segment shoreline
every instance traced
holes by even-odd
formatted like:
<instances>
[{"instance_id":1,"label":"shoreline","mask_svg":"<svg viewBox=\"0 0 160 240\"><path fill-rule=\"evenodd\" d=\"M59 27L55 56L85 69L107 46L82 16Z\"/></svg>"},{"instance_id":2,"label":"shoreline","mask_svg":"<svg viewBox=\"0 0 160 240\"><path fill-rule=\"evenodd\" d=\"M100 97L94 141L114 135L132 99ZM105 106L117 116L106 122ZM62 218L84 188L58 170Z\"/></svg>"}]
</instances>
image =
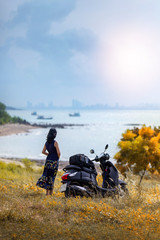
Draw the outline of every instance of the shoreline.
<instances>
[{"instance_id":1,"label":"shoreline","mask_svg":"<svg viewBox=\"0 0 160 240\"><path fill-rule=\"evenodd\" d=\"M9 135L23 133L28 132L32 129L38 128L37 127L26 124L12 123L6 123L8 124L0 125L0 136L7 136Z\"/></svg>"},{"instance_id":2,"label":"shoreline","mask_svg":"<svg viewBox=\"0 0 160 240\"><path fill-rule=\"evenodd\" d=\"M81 127L85 125L83 124L52 124L35 124L37 123L31 124L27 122L28 123L9 123L2 125L0 125L0 136L7 136L9 135L23 133L28 132L32 129L41 128L63 128L63 129L67 127L72 127L81 126Z\"/></svg>"}]
</instances>

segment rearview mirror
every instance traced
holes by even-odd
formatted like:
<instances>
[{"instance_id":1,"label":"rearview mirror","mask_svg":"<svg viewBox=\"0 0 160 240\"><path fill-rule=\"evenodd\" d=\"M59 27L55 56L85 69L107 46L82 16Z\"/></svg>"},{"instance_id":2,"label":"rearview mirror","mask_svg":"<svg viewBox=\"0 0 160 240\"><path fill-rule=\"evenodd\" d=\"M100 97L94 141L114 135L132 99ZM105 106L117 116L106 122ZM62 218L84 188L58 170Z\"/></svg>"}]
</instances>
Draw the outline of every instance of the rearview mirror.
<instances>
[{"instance_id":1,"label":"rearview mirror","mask_svg":"<svg viewBox=\"0 0 160 240\"><path fill-rule=\"evenodd\" d=\"M94 149L91 149L90 152L92 154L94 154Z\"/></svg>"},{"instance_id":2,"label":"rearview mirror","mask_svg":"<svg viewBox=\"0 0 160 240\"><path fill-rule=\"evenodd\" d=\"M105 151L108 147L108 144L106 144L105 149Z\"/></svg>"}]
</instances>

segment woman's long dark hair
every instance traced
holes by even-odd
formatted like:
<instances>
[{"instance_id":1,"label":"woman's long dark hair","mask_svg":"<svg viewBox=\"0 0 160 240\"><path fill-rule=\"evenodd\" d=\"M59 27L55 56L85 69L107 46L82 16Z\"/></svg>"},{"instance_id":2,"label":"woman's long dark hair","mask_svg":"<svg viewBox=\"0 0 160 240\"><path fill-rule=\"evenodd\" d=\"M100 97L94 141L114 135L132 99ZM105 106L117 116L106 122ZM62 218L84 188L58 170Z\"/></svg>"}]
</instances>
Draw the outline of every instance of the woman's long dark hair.
<instances>
[{"instance_id":1,"label":"woman's long dark hair","mask_svg":"<svg viewBox=\"0 0 160 240\"><path fill-rule=\"evenodd\" d=\"M57 133L56 129L52 128L51 128L48 133L47 138L47 142L50 143L54 140L57 134Z\"/></svg>"}]
</instances>

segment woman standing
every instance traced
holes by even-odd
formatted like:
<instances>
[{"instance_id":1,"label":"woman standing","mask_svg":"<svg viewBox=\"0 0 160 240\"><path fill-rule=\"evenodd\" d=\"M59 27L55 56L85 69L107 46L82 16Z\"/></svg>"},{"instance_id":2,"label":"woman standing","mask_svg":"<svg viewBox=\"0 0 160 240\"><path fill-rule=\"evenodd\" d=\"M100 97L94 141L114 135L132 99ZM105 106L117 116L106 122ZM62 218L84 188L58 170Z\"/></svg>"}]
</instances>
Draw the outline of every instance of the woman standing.
<instances>
[{"instance_id":1,"label":"woman standing","mask_svg":"<svg viewBox=\"0 0 160 240\"><path fill-rule=\"evenodd\" d=\"M57 133L56 129L52 128L51 128L47 136L47 140L43 148L42 153L47 156L45 164L44 169L42 176L38 180L36 185L42 188L45 188L46 190L46 195L52 195L53 191L54 183L55 179L58 169L58 165L60 156L60 152L59 147L57 141L55 141L55 136L56 138Z\"/></svg>"}]
</instances>

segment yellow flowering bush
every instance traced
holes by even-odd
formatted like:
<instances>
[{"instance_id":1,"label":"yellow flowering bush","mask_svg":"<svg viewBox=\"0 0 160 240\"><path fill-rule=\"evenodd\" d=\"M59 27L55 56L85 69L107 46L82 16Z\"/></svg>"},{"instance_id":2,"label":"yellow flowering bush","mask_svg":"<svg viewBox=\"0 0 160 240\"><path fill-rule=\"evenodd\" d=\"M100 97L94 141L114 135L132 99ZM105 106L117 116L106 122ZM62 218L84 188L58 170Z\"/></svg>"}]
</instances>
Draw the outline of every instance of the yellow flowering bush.
<instances>
[{"instance_id":1,"label":"yellow flowering bush","mask_svg":"<svg viewBox=\"0 0 160 240\"><path fill-rule=\"evenodd\" d=\"M156 128L152 129L151 127L146 127L145 125L140 128L141 129L135 128L131 130L126 130L126 132L122 134L122 138L120 142L118 144L118 148L119 146L120 150L114 157L117 161L117 166L120 166L121 169L123 169L123 173L128 169L132 169L134 173L142 173L141 177L142 176L143 176L146 170L153 172L158 171L160 174L160 129Z\"/></svg>"}]
</instances>

